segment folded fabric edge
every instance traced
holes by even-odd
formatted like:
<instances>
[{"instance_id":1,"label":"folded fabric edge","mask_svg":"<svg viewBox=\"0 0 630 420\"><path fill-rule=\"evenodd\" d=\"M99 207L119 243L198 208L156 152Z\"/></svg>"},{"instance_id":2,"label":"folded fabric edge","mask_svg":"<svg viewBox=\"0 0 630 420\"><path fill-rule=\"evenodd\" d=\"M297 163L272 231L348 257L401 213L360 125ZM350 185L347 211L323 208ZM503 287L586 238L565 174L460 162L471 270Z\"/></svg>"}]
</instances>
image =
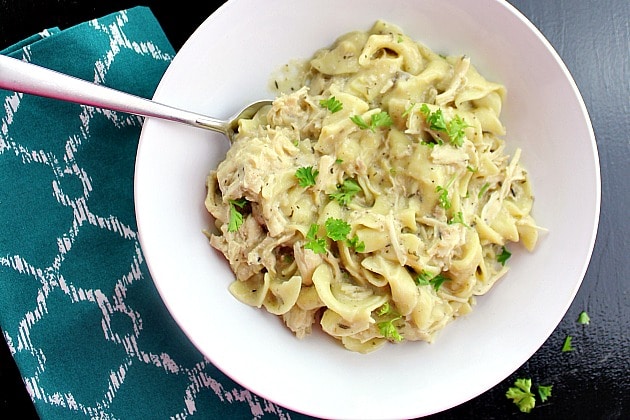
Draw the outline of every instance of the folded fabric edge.
<instances>
[{"instance_id":1,"label":"folded fabric edge","mask_svg":"<svg viewBox=\"0 0 630 420\"><path fill-rule=\"evenodd\" d=\"M52 27L44 30L36 34L34 34L0 51L0 55L10 55L15 52L27 46L37 42L43 39L48 38L60 32L59 27Z\"/></svg>"}]
</instances>

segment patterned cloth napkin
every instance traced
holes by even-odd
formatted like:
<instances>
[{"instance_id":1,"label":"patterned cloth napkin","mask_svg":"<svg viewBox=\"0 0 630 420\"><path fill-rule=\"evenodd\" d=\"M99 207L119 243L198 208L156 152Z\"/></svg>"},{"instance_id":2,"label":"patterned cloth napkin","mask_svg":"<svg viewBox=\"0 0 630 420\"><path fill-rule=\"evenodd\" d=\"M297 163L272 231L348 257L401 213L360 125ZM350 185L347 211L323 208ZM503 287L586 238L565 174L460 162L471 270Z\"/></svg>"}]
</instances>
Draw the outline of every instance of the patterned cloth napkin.
<instances>
[{"instance_id":1,"label":"patterned cloth napkin","mask_svg":"<svg viewBox=\"0 0 630 420\"><path fill-rule=\"evenodd\" d=\"M173 321L155 289L140 249L133 205L133 172L137 144L143 120L126 114L0 90L0 220L0 326L41 418L153 419L158 418L305 418L253 394L232 381L203 357ZM150 99L175 52L152 13L147 7L136 7L86 22L65 30L49 29L0 52L4 54Z\"/></svg>"}]
</instances>

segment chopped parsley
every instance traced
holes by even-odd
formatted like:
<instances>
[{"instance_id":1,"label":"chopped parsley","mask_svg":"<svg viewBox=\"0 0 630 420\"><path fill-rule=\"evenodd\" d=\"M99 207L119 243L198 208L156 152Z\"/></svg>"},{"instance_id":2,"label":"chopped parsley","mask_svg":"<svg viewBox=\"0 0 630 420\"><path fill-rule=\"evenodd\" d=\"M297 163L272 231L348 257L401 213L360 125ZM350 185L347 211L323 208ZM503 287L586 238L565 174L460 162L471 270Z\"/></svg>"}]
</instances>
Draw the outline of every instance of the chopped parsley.
<instances>
[{"instance_id":1,"label":"chopped parsley","mask_svg":"<svg viewBox=\"0 0 630 420\"><path fill-rule=\"evenodd\" d=\"M438 200L440 207L444 208L445 209L449 209L451 206L451 202L448 196L448 192L447 188L438 185L435 191L439 193Z\"/></svg>"},{"instance_id":2,"label":"chopped parsley","mask_svg":"<svg viewBox=\"0 0 630 420\"><path fill-rule=\"evenodd\" d=\"M314 170L312 166L306 167L301 167L295 171L295 176L298 180L300 186L305 188L309 186L315 185L317 176L320 172L318 170Z\"/></svg>"},{"instance_id":3,"label":"chopped parsley","mask_svg":"<svg viewBox=\"0 0 630 420\"><path fill-rule=\"evenodd\" d=\"M358 252L362 252L365 251L365 243L359 239L357 235L355 233L355 236L351 238L347 239L347 245L353 248Z\"/></svg>"},{"instance_id":4,"label":"chopped parsley","mask_svg":"<svg viewBox=\"0 0 630 420\"><path fill-rule=\"evenodd\" d=\"M572 338L574 338L570 335L567 335L564 341L562 348L562 352L570 352L574 350L573 346L572 345Z\"/></svg>"},{"instance_id":5,"label":"chopped parsley","mask_svg":"<svg viewBox=\"0 0 630 420\"><path fill-rule=\"evenodd\" d=\"M519 408L521 412L528 413L535 407L535 395L531 391L531 387L532 383L531 379L525 379L521 378L516 380L513 387L510 387L506 393L506 397L514 402Z\"/></svg>"},{"instance_id":6,"label":"chopped parsley","mask_svg":"<svg viewBox=\"0 0 630 420\"><path fill-rule=\"evenodd\" d=\"M514 402L518 407L521 412L528 413L536 406L536 397L532 390L532 379L519 378L514 382L514 386L510 387L506 393L506 397ZM551 395L552 391L552 385L544 386L546 385L538 385L537 388L538 395L540 398L541 402L546 402Z\"/></svg>"},{"instance_id":7,"label":"chopped parsley","mask_svg":"<svg viewBox=\"0 0 630 420\"><path fill-rule=\"evenodd\" d=\"M243 210L248 201L244 198L236 200L228 200L229 206L229 214L228 231L233 232L237 231L239 227L243 224L243 214L239 210Z\"/></svg>"},{"instance_id":8,"label":"chopped parsley","mask_svg":"<svg viewBox=\"0 0 630 420\"><path fill-rule=\"evenodd\" d=\"M305 249L311 249L314 253L318 254L322 254L326 253L326 240L323 238L318 238L317 235L319 228L318 224L312 223L306 235L307 240L304 246Z\"/></svg>"},{"instance_id":9,"label":"chopped parsley","mask_svg":"<svg viewBox=\"0 0 630 420\"><path fill-rule=\"evenodd\" d=\"M385 338L392 341L399 342L403 340L403 338L394 324L394 322L401 318L400 316L387 321L382 321L377 323L380 332L383 336Z\"/></svg>"},{"instance_id":10,"label":"chopped parsley","mask_svg":"<svg viewBox=\"0 0 630 420\"><path fill-rule=\"evenodd\" d=\"M504 267L507 261L511 256L512 255L510 251L504 246L503 245L501 253L496 256L496 260Z\"/></svg>"},{"instance_id":11,"label":"chopped parsley","mask_svg":"<svg viewBox=\"0 0 630 420\"><path fill-rule=\"evenodd\" d=\"M376 312L379 317L388 316L393 316L393 318L388 320L378 322L377 326L381 334L384 338L398 342L403 340L403 338L394 324L395 321L401 319L401 316L396 313L391 307L389 302L385 302Z\"/></svg>"},{"instance_id":12,"label":"chopped parsley","mask_svg":"<svg viewBox=\"0 0 630 420\"><path fill-rule=\"evenodd\" d=\"M447 127L444 119L442 110L438 108L437 110L431 111L427 104L423 104L420 110L425 117L426 122L429 126L430 130L437 131L446 132Z\"/></svg>"},{"instance_id":13,"label":"chopped parsley","mask_svg":"<svg viewBox=\"0 0 630 420\"><path fill-rule=\"evenodd\" d=\"M355 115L349 118L361 129L368 129L373 132L379 127L388 127L392 125L393 121L389 114L385 110L378 113L372 114L370 118L369 123L364 120L360 115Z\"/></svg>"},{"instance_id":14,"label":"chopped parsley","mask_svg":"<svg viewBox=\"0 0 630 420\"><path fill-rule=\"evenodd\" d=\"M447 125L447 135L449 136L450 140L455 146L460 147L463 145L463 141L465 137L465 129L470 126L458 115L456 115L450 121Z\"/></svg>"},{"instance_id":15,"label":"chopped parsley","mask_svg":"<svg viewBox=\"0 0 630 420\"><path fill-rule=\"evenodd\" d=\"M582 311L579 315L577 322L584 325L588 325L590 322L590 318L586 311Z\"/></svg>"},{"instance_id":16,"label":"chopped parsley","mask_svg":"<svg viewBox=\"0 0 630 420\"><path fill-rule=\"evenodd\" d=\"M432 111L426 103L421 106L420 111L425 117L425 120L428 125L430 130L436 132L441 132L446 134L453 145L460 147L463 145L463 141L465 137L465 129L470 126L459 115L455 115L448 123L444 118L443 111L439 108L434 111Z\"/></svg>"},{"instance_id":17,"label":"chopped parsley","mask_svg":"<svg viewBox=\"0 0 630 420\"><path fill-rule=\"evenodd\" d=\"M360 241L357 235L350 239L348 237L352 227L346 222L341 219L330 217L324 222L325 234L325 238L318 237L318 232L320 228L319 224L312 223L306 235L307 240L305 243L304 248L309 249L316 253L326 253L327 248L326 237L334 241L345 241L347 245L353 248L358 252L364 251L365 245L363 241Z\"/></svg>"},{"instance_id":18,"label":"chopped parsley","mask_svg":"<svg viewBox=\"0 0 630 420\"><path fill-rule=\"evenodd\" d=\"M487 181L481 188L478 194L478 198L481 199L481 198L485 193L488 189L490 185Z\"/></svg>"},{"instance_id":19,"label":"chopped parsley","mask_svg":"<svg viewBox=\"0 0 630 420\"><path fill-rule=\"evenodd\" d=\"M320 100L319 104L323 107L328 109L331 113L335 113L343 109L343 104L333 96L326 100Z\"/></svg>"},{"instance_id":20,"label":"chopped parsley","mask_svg":"<svg viewBox=\"0 0 630 420\"><path fill-rule=\"evenodd\" d=\"M459 210L447 223L450 225L457 223L461 224L467 227L471 227L467 224L466 224L463 218L463 213L460 211Z\"/></svg>"},{"instance_id":21,"label":"chopped parsley","mask_svg":"<svg viewBox=\"0 0 630 420\"><path fill-rule=\"evenodd\" d=\"M537 386L539 397L540 395L541 402L546 402L546 401L551 395L552 389L552 385L545 386L541 385Z\"/></svg>"},{"instance_id":22,"label":"chopped parsley","mask_svg":"<svg viewBox=\"0 0 630 420\"><path fill-rule=\"evenodd\" d=\"M351 226L343 220L331 217L325 221L326 235L334 241L339 241L346 240L347 236L350 232Z\"/></svg>"},{"instance_id":23,"label":"chopped parsley","mask_svg":"<svg viewBox=\"0 0 630 420\"><path fill-rule=\"evenodd\" d=\"M337 191L331 194L330 195L330 199L338 201L342 205L347 205L350 201L354 195L361 191L361 188L357 182L351 179L345 179L342 185L338 186Z\"/></svg>"},{"instance_id":24,"label":"chopped parsley","mask_svg":"<svg viewBox=\"0 0 630 420\"><path fill-rule=\"evenodd\" d=\"M414 279L415 283L418 285L431 285L437 292L445 281L450 281L450 278L445 276L440 273L436 275L434 275L424 269L423 271L418 274Z\"/></svg>"}]
</instances>

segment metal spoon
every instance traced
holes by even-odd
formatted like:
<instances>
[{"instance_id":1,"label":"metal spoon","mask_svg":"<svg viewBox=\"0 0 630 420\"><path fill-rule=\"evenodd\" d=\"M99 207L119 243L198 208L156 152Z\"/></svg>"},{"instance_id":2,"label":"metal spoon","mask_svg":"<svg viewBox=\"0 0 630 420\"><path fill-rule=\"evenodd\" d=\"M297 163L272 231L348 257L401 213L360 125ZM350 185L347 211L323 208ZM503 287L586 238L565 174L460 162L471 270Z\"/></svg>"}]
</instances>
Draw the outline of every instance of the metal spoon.
<instances>
[{"instance_id":1,"label":"metal spoon","mask_svg":"<svg viewBox=\"0 0 630 420\"><path fill-rule=\"evenodd\" d=\"M253 117L263 106L272 104L272 100L263 100L255 102L247 106L227 120L222 120L173 107L80 79L33 64L9 57L0 55L0 88L40 96L123 112L146 117L154 117L186 124L223 133L232 143L234 134L238 131L238 120Z\"/></svg>"}]
</instances>

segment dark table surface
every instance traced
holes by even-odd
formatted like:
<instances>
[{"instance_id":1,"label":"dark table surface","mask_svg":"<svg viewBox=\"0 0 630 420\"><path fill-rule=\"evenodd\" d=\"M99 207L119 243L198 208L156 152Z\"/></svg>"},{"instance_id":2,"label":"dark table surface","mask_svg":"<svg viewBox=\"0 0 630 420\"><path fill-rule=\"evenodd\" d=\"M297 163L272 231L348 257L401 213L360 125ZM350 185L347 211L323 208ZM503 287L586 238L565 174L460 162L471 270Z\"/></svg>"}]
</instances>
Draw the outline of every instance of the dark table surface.
<instances>
[{"instance_id":1,"label":"dark table surface","mask_svg":"<svg viewBox=\"0 0 630 420\"><path fill-rule=\"evenodd\" d=\"M577 296L559 326L534 356L503 382L469 402L430 417L437 419L481 418L487 419L520 416L525 418L588 419L611 419L630 418L630 263L627 258L630 248L630 124L630 3L626 0L510 0L547 38L567 65L583 97L592 121L600 157L602 181L602 200L599 230L591 262ZM99 2L88 0L0 0L0 49L46 28L57 26L63 29L81 22L137 5L149 6L177 51L190 35L217 7L208 1L197 3L168 0L146 0L142 2L118 0ZM0 339L0 419L13 412L11 418L38 418L5 341ZM518 377L533 377L538 383L553 384L553 396L528 414L522 414L505 396L506 391ZM561 350L566 335L572 335L574 351L563 354ZM591 318L590 325L578 325L576 320L581 311L587 311Z\"/></svg>"}]
</instances>

